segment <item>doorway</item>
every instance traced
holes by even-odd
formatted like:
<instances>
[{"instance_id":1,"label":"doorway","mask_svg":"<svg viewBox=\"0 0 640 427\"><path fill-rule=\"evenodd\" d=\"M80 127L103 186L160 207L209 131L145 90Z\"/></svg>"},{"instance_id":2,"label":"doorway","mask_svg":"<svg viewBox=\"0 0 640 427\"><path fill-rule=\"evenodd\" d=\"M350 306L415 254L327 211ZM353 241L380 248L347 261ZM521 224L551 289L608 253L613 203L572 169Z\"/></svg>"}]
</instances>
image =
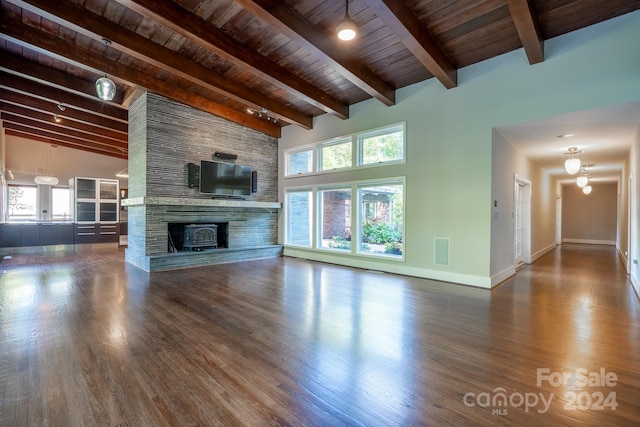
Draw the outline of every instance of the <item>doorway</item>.
<instances>
[{"instance_id":1,"label":"doorway","mask_svg":"<svg viewBox=\"0 0 640 427\"><path fill-rule=\"evenodd\" d=\"M531 215L531 183L532 182L514 173L514 205L513 214L514 236L514 265L516 270L527 264L531 264L530 247L531 249L530 235L531 225L530 227Z\"/></svg>"}]
</instances>

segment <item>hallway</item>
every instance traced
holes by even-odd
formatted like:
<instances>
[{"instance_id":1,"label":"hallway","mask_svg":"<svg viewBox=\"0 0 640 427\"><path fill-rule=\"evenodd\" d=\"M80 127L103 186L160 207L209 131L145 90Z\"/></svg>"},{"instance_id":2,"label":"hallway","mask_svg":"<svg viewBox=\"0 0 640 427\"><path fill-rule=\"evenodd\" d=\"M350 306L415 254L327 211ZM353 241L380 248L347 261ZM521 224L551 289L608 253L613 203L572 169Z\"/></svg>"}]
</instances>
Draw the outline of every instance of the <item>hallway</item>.
<instances>
[{"instance_id":1,"label":"hallway","mask_svg":"<svg viewBox=\"0 0 640 427\"><path fill-rule=\"evenodd\" d=\"M152 426L223 425L348 425L353 426L476 425L632 425L640 423L640 305L613 247L564 244L491 291L286 257L149 274L125 264L122 249L101 249L64 253L16 254L0 264L0 426L62 425Z\"/></svg>"}]
</instances>

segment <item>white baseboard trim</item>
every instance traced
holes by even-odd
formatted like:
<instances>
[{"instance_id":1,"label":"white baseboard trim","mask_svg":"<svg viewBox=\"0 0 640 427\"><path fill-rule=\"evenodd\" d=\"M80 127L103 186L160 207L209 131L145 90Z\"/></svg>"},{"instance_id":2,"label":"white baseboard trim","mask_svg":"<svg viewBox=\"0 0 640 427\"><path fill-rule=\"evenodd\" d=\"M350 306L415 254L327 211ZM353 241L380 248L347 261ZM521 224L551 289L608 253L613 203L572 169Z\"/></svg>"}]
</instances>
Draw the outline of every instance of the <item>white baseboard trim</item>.
<instances>
[{"instance_id":1,"label":"white baseboard trim","mask_svg":"<svg viewBox=\"0 0 640 427\"><path fill-rule=\"evenodd\" d=\"M288 247L284 247L283 256L290 256L315 261L324 262L352 267L379 271L428 279L488 289L492 288L491 278L479 276L413 267L409 267L399 262L374 259L367 257L358 257L341 254L323 253L314 251Z\"/></svg>"},{"instance_id":2,"label":"white baseboard trim","mask_svg":"<svg viewBox=\"0 0 640 427\"><path fill-rule=\"evenodd\" d=\"M579 239L563 239L562 242L565 243L591 244L616 246L616 242L615 241L607 240L601 240Z\"/></svg>"},{"instance_id":3,"label":"white baseboard trim","mask_svg":"<svg viewBox=\"0 0 640 427\"><path fill-rule=\"evenodd\" d=\"M491 288L495 287L496 286L510 277L516 274L516 268L513 266L511 266L506 269L492 276L491 277Z\"/></svg>"},{"instance_id":4,"label":"white baseboard trim","mask_svg":"<svg viewBox=\"0 0 640 427\"><path fill-rule=\"evenodd\" d=\"M633 274L631 274L630 277L630 279L632 286L634 289L639 300L640 298L640 279Z\"/></svg>"},{"instance_id":5,"label":"white baseboard trim","mask_svg":"<svg viewBox=\"0 0 640 427\"><path fill-rule=\"evenodd\" d=\"M625 255L623 250L619 247L617 247L617 252L620 259L623 264L627 274L630 274L630 272L631 271L627 270L628 260L626 255Z\"/></svg>"},{"instance_id":6,"label":"white baseboard trim","mask_svg":"<svg viewBox=\"0 0 640 427\"><path fill-rule=\"evenodd\" d=\"M531 263L535 262L543 256L552 251L557 247L557 246L555 242L536 252L532 255Z\"/></svg>"}]
</instances>

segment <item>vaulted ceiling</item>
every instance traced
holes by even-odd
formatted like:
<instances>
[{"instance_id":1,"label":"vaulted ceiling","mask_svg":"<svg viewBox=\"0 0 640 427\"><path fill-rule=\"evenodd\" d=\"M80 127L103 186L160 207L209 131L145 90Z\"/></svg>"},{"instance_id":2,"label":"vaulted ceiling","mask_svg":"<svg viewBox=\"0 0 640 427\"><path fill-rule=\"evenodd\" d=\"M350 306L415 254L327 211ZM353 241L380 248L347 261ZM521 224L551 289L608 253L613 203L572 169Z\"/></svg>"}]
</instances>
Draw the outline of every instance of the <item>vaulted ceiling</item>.
<instances>
[{"instance_id":1,"label":"vaulted ceiling","mask_svg":"<svg viewBox=\"0 0 640 427\"><path fill-rule=\"evenodd\" d=\"M142 91L150 91L279 138L282 126L291 125L312 128L314 117L325 113L348 119L350 105L373 97L387 106L395 105L395 90L433 77L448 90L458 86L457 69L523 47L523 60L533 64L544 60L544 40L639 9L639 0L349 0L349 15L359 26L359 36L351 42L338 41L334 28L346 15L344 0L27 0L0 0L0 117L8 134L121 158L127 157L127 107ZM118 85L115 100L103 103L95 94L95 80L106 73Z\"/></svg>"}]
</instances>

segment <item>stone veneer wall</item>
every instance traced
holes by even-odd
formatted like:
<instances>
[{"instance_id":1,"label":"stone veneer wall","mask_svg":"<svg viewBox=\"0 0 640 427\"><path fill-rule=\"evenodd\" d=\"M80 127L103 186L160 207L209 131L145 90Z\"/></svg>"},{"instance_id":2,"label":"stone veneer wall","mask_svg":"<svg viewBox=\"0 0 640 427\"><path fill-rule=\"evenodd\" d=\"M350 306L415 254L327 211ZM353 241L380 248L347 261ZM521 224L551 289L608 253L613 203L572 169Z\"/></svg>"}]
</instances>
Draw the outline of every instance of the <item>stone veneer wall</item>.
<instances>
[{"instance_id":1,"label":"stone veneer wall","mask_svg":"<svg viewBox=\"0 0 640 427\"><path fill-rule=\"evenodd\" d=\"M278 209L247 207L222 208L194 206L188 208L180 207L180 200L184 199L186 205L192 199L211 199L208 195L200 195L198 188L188 188L187 163L199 164L200 160L213 160L214 151L237 154L236 164L248 165L258 173L258 191L247 198L247 205L257 202L277 202L277 139L218 117L150 93L145 93L129 107L129 199L142 198L162 198L173 201L168 206L140 203L128 207L128 246L125 257L127 261L148 271L159 265L158 269L176 268L211 263L210 259L205 262L189 260L184 256L166 262L157 262L158 257L167 257L168 236L167 222L216 222L220 218L230 219L230 237L235 243L234 254L219 257L225 262L263 256L266 251L240 251L241 246L258 249L273 246L270 256L281 253L281 248L277 248L277 227Z\"/></svg>"},{"instance_id":2,"label":"stone veneer wall","mask_svg":"<svg viewBox=\"0 0 640 427\"><path fill-rule=\"evenodd\" d=\"M238 155L236 164L247 165L258 172L258 191L247 200L273 202L278 200L277 187L278 167L277 157L278 153L277 139L213 115L147 92L131 105L129 112L129 197L158 196L196 198L211 198L200 194L198 188L187 188L187 163L199 164L200 160L213 160L214 152L219 151Z\"/></svg>"}]
</instances>

